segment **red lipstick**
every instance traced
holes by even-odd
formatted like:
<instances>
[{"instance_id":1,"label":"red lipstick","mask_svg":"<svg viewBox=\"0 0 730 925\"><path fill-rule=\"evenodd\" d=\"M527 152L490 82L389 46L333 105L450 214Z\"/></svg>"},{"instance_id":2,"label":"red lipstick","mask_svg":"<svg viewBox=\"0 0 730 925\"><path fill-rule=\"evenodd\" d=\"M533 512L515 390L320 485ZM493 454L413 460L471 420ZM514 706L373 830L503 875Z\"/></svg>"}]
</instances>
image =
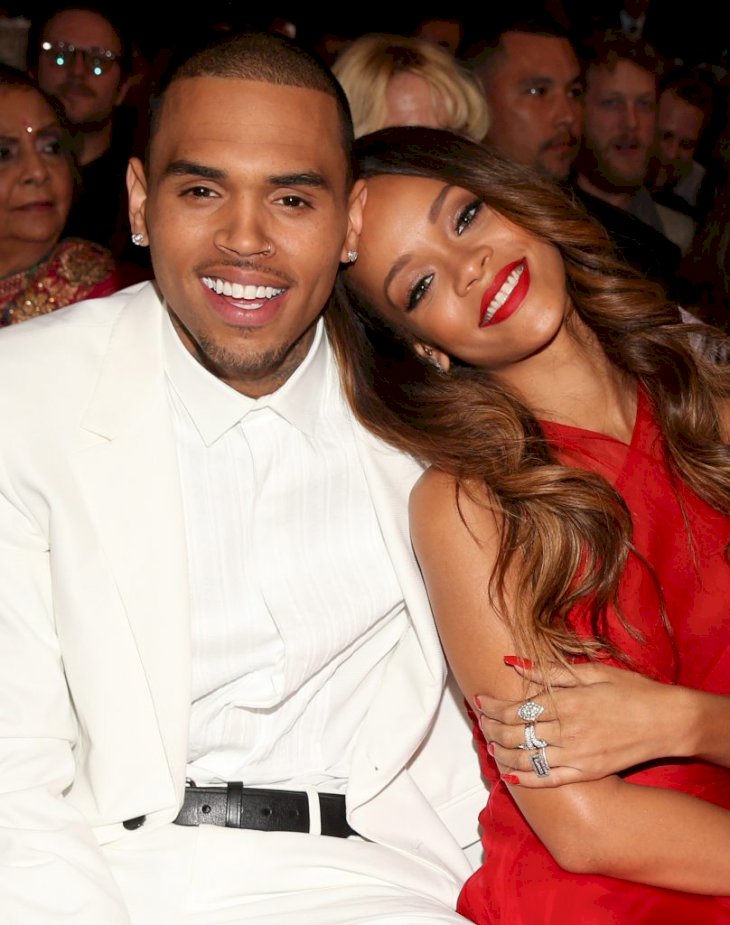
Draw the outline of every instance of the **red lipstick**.
<instances>
[{"instance_id":1,"label":"red lipstick","mask_svg":"<svg viewBox=\"0 0 730 925\"><path fill-rule=\"evenodd\" d=\"M492 283L482 296L479 326L483 327L496 324L506 320L519 308L529 289L530 279L528 264L525 257L503 267L495 276ZM492 304L498 294L509 278L516 271L520 271L520 275L508 292L506 299L500 306L494 308Z\"/></svg>"}]
</instances>

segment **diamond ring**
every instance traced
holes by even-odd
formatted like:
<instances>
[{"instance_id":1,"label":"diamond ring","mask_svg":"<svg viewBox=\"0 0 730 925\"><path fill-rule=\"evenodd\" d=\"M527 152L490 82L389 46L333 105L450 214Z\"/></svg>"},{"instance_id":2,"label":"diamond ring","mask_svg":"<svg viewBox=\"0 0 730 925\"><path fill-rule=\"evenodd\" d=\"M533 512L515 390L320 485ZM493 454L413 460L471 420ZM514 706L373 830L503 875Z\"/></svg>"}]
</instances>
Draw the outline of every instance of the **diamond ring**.
<instances>
[{"instance_id":1,"label":"diamond ring","mask_svg":"<svg viewBox=\"0 0 730 925\"><path fill-rule=\"evenodd\" d=\"M520 706L517 711L517 715L523 722L530 723L538 719L543 712L545 708L541 705L533 701L527 701Z\"/></svg>"}]
</instances>

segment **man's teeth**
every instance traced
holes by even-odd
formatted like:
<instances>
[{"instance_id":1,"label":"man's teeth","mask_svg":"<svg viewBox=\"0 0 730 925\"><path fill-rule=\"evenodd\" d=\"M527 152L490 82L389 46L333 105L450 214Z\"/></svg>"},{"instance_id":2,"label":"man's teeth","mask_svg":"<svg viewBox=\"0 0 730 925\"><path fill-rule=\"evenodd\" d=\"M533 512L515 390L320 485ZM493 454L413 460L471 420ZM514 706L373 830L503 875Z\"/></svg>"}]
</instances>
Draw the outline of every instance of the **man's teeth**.
<instances>
[{"instance_id":1,"label":"man's teeth","mask_svg":"<svg viewBox=\"0 0 730 925\"><path fill-rule=\"evenodd\" d=\"M524 270L525 263L522 263L510 273L498 292L490 303L488 307L483 320L483 324L490 320L496 312L507 300L512 293Z\"/></svg>"},{"instance_id":2,"label":"man's teeth","mask_svg":"<svg viewBox=\"0 0 730 925\"><path fill-rule=\"evenodd\" d=\"M238 283L233 283L217 278L203 277L202 281L207 287L218 294L233 298L237 300L251 301L274 298L284 292L284 288L275 288L268 286L243 285Z\"/></svg>"}]
</instances>

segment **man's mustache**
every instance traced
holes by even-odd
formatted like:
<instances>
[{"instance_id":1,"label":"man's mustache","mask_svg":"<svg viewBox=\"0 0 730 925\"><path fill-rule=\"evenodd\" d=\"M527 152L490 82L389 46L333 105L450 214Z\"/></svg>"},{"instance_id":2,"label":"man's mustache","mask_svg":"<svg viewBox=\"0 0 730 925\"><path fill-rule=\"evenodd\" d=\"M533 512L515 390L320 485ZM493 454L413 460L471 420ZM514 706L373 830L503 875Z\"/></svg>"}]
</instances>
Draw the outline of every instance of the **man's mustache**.
<instances>
[{"instance_id":1,"label":"man's mustache","mask_svg":"<svg viewBox=\"0 0 730 925\"><path fill-rule=\"evenodd\" d=\"M58 88L58 95L64 96L63 95L69 92L73 92L77 94L85 95L91 97L95 95L85 82L76 80L70 80L65 82Z\"/></svg>"},{"instance_id":2,"label":"man's mustache","mask_svg":"<svg viewBox=\"0 0 730 925\"><path fill-rule=\"evenodd\" d=\"M571 147L574 147L578 145L578 137L574 134L570 132L561 132L544 142L542 146L542 151L561 145L567 145Z\"/></svg>"}]
</instances>

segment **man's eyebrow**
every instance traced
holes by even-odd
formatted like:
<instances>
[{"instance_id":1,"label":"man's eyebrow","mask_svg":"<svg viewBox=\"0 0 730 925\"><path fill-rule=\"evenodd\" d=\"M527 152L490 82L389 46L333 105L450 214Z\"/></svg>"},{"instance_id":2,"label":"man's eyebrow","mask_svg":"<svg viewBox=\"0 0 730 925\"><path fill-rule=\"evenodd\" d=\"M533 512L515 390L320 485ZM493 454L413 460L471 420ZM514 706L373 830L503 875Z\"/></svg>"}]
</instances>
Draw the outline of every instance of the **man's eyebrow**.
<instances>
[{"instance_id":1,"label":"man's eyebrow","mask_svg":"<svg viewBox=\"0 0 730 925\"><path fill-rule=\"evenodd\" d=\"M221 169L183 159L171 162L165 169L163 176L192 176L210 180L221 180L225 179L227 175L225 171Z\"/></svg>"},{"instance_id":2,"label":"man's eyebrow","mask_svg":"<svg viewBox=\"0 0 730 925\"><path fill-rule=\"evenodd\" d=\"M554 77L537 73L535 73L520 80L518 85L521 87L528 87L537 84L553 85L555 81Z\"/></svg>"},{"instance_id":3,"label":"man's eyebrow","mask_svg":"<svg viewBox=\"0 0 730 925\"><path fill-rule=\"evenodd\" d=\"M307 187L328 189L330 184L322 174L314 171L304 171L306 172L278 175L274 175L267 178L267 182L273 186L292 186L297 187L302 186Z\"/></svg>"},{"instance_id":4,"label":"man's eyebrow","mask_svg":"<svg viewBox=\"0 0 730 925\"><path fill-rule=\"evenodd\" d=\"M164 172L164 176L189 176L216 181L222 181L228 177L228 173L223 169L182 159L169 163ZM303 171L305 172L266 176L266 184L273 187L280 186L305 187L327 189L331 186L323 175L314 171Z\"/></svg>"}]
</instances>

